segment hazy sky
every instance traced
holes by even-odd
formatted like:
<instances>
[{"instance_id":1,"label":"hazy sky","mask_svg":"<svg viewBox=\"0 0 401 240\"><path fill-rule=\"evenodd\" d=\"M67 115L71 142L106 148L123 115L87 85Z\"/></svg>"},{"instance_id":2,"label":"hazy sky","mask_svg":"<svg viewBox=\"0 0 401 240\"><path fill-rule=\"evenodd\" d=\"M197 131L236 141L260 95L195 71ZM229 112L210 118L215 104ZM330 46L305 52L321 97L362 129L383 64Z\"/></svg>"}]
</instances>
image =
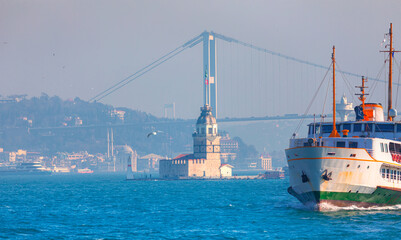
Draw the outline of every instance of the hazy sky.
<instances>
[{"instance_id":1,"label":"hazy sky","mask_svg":"<svg viewBox=\"0 0 401 240\"><path fill-rule=\"evenodd\" d=\"M282 53L325 65L329 63L332 45L336 45L338 58L344 70L364 74L376 75L383 61L383 55L377 52L391 21L394 25L395 47L401 48L401 1L320 1L225 1L125 1L83 0L73 1L37 0L0 0L0 95L26 93L30 96L38 96L43 92L51 95L58 95L65 99L77 97L87 100L112 84L122 79L205 30L213 31ZM202 48L198 46L183 53L151 73L146 75L115 94L103 99L104 103L134 108L161 116L164 103L176 102L178 117L196 117L199 113L199 107L202 103Z\"/></svg>"}]
</instances>

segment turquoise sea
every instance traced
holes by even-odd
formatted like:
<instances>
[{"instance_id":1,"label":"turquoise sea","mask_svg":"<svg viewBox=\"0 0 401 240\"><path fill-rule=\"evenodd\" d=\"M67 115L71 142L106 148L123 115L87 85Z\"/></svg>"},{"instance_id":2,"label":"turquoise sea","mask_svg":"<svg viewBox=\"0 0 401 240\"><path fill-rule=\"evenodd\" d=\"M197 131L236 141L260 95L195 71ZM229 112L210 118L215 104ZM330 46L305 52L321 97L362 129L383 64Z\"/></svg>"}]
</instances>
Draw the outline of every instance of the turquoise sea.
<instances>
[{"instance_id":1,"label":"turquoise sea","mask_svg":"<svg viewBox=\"0 0 401 240\"><path fill-rule=\"evenodd\" d=\"M398 239L401 235L401 206L381 208L363 209L348 208L344 209L330 208L325 212L316 212L306 209L294 198L287 193L288 179L280 180L241 180L209 181L205 180L181 181L125 181L124 175L56 175L50 176L0 177L0 238L5 239Z\"/></svg>"}]
</instances>

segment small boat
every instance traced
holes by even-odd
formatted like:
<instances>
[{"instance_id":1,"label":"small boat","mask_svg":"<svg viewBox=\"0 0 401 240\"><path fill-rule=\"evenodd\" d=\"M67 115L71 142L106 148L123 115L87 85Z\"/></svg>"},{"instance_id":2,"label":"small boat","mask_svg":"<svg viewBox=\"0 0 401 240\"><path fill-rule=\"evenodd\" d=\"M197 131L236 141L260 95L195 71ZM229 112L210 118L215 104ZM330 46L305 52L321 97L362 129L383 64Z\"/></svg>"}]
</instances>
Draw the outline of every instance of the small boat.
<instances>
[{"instance_id":1,"label":"small boat","mask_svg":"<svg viewBox=\"0 0 401 240\"><path fill-rule=\"evenodd\" d=\"M92 174L93 172L94 171L88 168L83 168L85 169L79 169L76 171L80 174Z\"/></svg>"}]
</instances>

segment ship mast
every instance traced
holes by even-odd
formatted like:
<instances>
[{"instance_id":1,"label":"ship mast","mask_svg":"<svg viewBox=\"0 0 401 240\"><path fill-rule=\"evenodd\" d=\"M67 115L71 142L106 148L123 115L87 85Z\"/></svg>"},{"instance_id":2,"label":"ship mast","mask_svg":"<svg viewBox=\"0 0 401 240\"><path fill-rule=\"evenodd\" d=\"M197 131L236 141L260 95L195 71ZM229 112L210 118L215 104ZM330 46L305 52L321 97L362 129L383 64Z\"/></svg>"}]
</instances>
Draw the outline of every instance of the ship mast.
<instances>
[{"instance_id":1,"label":"ship mast","mask_svg":"<svg viewBox=\"0 0 401 240\"><path fill-rule=\"evenodd\" d=\"M392 23L390 23L389 35L390 37L390 46L389 63L389 81L388 98L388 121L392 121L392 118L389 113L392 108L392 56L393 52L392 39Z\"/></svg>"},{"instance_id":2,"label":"ship mast","mask_svg":"<svg viewBox=\"0 0 401 240\"><path fill-rule=\"evenodd\" d=\"M383 52L388 52L389 54L389 77L388 96L388 111L387 113L388 117L388 121L392 121L394 117L390 116L390 111L392 108L392 66L393 60L392 60L394 52L400 52L393 49L393 38L392 23L390 23L390 27L389 32L388 34L390 39L390 43L389 47L390 47L389 51L380 51Z\"/></svg>"},{"instance_id":3,"label":"ship mast","mask_svg":"<svg viewBox=\"0 0 401 240\"><path fill-rule=\"evenodd\" d=\"M333 72L333 129L329 137L340 137L340 136L336 129L336 110L335 93L335 46L333 46L332 60Z\"/></svg>"}]
</instances>

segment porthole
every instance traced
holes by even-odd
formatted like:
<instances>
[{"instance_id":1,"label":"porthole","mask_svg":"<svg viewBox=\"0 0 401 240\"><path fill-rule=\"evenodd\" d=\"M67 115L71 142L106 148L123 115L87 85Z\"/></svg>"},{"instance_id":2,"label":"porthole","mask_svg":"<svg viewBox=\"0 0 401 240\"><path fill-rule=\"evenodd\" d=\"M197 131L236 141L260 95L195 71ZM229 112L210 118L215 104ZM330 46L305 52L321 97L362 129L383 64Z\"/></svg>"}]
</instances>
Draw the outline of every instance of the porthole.
<instances>
[{"instance_id":1,"label":"porthole","mask_svg":"<svg viewBox=\"0 0 401 240\"><path fill-rule=\"evenodd\" d=\"M358 191L360 190L356 191L356 193L360 192Z\"/></svg>"},{"instance_id":2,"label":"porthole","mask_svg":"<svg viewBox=\"0 0 401 240\"><path fill-rule=\"evenodd\" d=\"M351 190L349 190L349 193L351 193Z\"/></svg>"},{"instance_id":3,"label":"porthole","mask_svg":"<svg viewBox=\"0 0 401 240\"><path fill-rule=\"evenodd\" d=\"M367 169L369 169L369 166L367 166Z\"/></svg>"},{"instance_id":4,"label":"porthole","mask_svg":"<svg viewBox=\"0 0 401 240\"><path fill-rule=\"evenodd\" d=\"M347 164L346 167L348 168L350 165L351 164Z\"/></svg>"},{"instance_id":5,"label":"porthole","mask_svg":"<svg viewBox=\"0 0 401 240\"><path fill-rule=\"evenodd\" d=\"M357 168L360 168L360 166L359 164Z\"/></svg>"}]
</instances>

